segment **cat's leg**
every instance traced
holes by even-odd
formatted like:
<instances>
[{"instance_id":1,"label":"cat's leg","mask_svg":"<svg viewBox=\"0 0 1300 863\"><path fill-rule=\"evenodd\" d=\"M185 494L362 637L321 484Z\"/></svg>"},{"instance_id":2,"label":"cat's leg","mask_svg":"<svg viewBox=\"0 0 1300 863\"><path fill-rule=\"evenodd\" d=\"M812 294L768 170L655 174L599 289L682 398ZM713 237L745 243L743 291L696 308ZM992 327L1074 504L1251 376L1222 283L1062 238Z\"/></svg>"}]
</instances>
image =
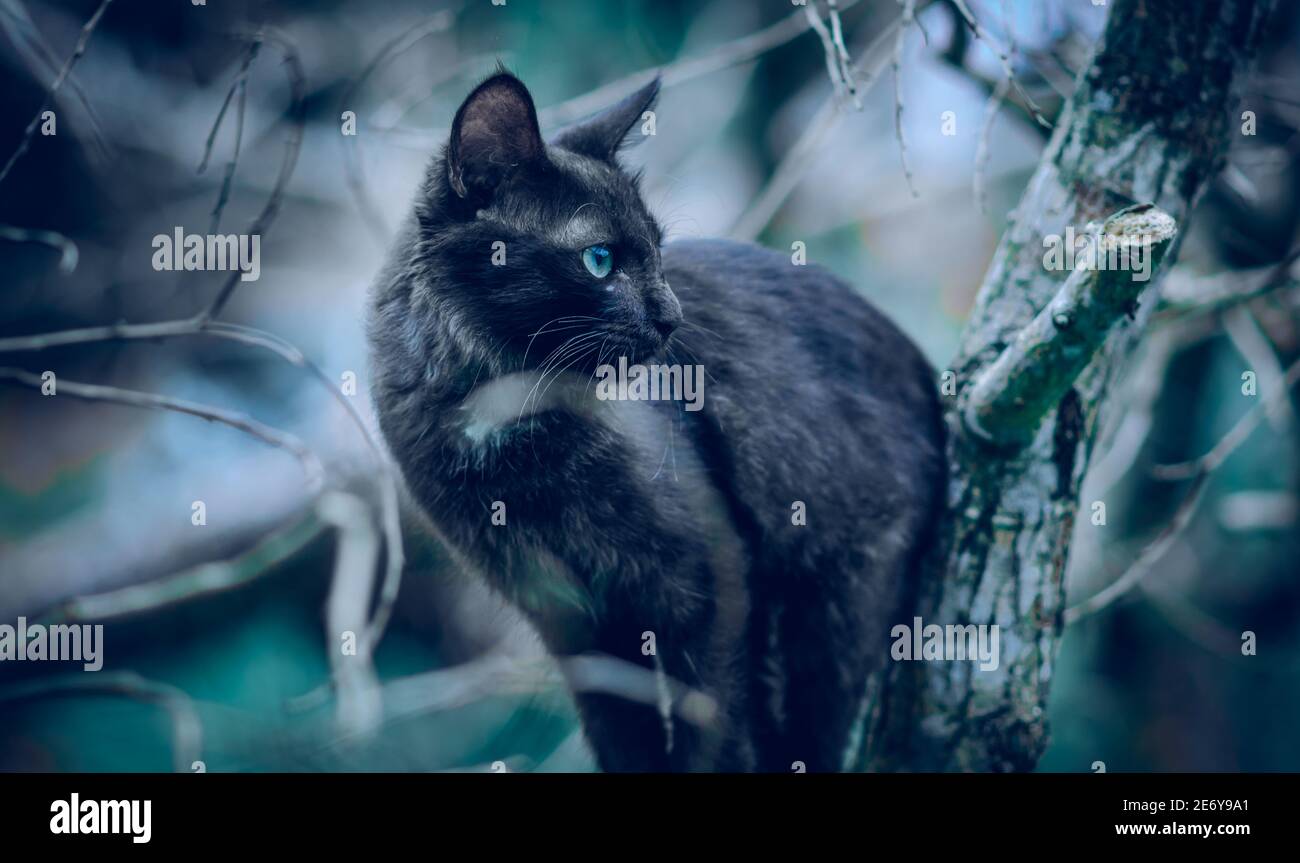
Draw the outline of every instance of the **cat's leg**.
<instances>
[{"instance_id":1,"label":"cat's leg","mask_svg":"<svg viewBox=\"0 0 1300 863\"><path fill-rule=\"evenodd\" d=\"M744 590L742 574L729 573L727 583L718 584L719 549L739 545L719 538L715 516L702 510L704 472L689 464L692 454L678 449L676 471L656 470L664 452L650 454L645 448L668 437L644 416L624 410L615 422L553 410L498 429L476 427L457 463L464 468L446 481L438 523L453 526L451 540L477 560L477 568L532 620L552 654L573 658L578 668L584 654L600 654L627 664L623 693L608 680L574 681L585 731L603 770L654 770L711 769L728 731L721 726L730 714L720 709L711 729L680 716L680 687L702 691L731 708L734 688L731 657L743 619L737 620L735 592ZM673 717L665 723L665 705Z\"/></svg>"},{"instance_id":2,"label":"cat's leg","mask_svg":"<svg viewBox=\"0 0 1300 863\"><path fill-rule=\"evenodd\" d=\"M888 661L890 644L887 634L894 623L902 589L907 579L907 553L879 541L873 546L822 558L822 564L813 571L788 571L768 585L780 667L779 742L768 750L763 769L778 771L836 772L842 770L854 727L861 717L866 682L870 673Z\"/></svg>"}]
</instances>

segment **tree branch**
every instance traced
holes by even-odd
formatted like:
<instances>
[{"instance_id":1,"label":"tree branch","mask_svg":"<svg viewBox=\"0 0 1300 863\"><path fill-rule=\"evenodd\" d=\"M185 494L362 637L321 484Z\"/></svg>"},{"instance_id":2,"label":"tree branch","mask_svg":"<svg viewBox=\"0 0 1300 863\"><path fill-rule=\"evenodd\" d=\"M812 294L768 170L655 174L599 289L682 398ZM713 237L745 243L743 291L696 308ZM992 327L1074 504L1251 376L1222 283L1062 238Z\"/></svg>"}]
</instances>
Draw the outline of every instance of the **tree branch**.
<instances>
[{"instance_id":1,"label":"tree branch","mask_svg":"<svg viewBox=\"0 0 1300 863\"><path fill-rule=\"evenodd\" d=\"M313 494L323 486L324 471L316 455L297 437L265 425L244 414L188 401L140 391L83 383L56 378L56 393L84 400L111 403L134 407L171 411L226 425L244 432L272 446L286 451L295 456L302 466L309 490ZM0 367L0 380L7 380L39 390L43 384L41 376L16 368Z\"/></svg>"},{"instance_id":2,"label":"tree branch","mask_svg":"<svg viewBox=\"0 0 1300 863\"><path fill-rule=\"evenodd\" d=\"M245 36L252 41L263 40L273 42L281 49L291 90L290 131L286 141L280 171L268 200L262 211L246 233L253 235L264 234L276 217L300 153L305 129L306 80L299 54L294 44L277 31L267 30ZM218 317L242 280L243 272L234 268L210 305L198 314L198 320L205 321Z\"/></svg>"},{"instance_id":3,"label":"tree branch","mask_svg":"<svg viewBox=\"0 0 1300 863\"><path fill-rule=\"evenodd\" d=\"M4 180L17 162L26 152L40 124L43 113L48 109L57 93L69 76L73 68L84 53L97 26L113 0L103 0L99 6L83 26L73 51L64 64L46 94L40 106L24 131L19 145L0 171L0 183Z\"/></svg>"},{"instance_id":4,"label":"tree branch","mask_svg":"<svg viewBox=\"0 0 1300 863\"><path fill-rule=\"evenodd\" d=\"M1173 218L1150 203L1126 208L1108 218L1088 239L1097 261L1075 269L1055 296L966 391L961 410L966 429L988 443L1022 445L1032 440L1046 415L1057 406L1109 334L1113 325L1131 312L1150 279L1138 281L1134 260L1142 261L1148 277L1154 277L1177 231ZM1122 263L1121 269L1107 269L1107 260Z\"/></svg>"}]
</instances>

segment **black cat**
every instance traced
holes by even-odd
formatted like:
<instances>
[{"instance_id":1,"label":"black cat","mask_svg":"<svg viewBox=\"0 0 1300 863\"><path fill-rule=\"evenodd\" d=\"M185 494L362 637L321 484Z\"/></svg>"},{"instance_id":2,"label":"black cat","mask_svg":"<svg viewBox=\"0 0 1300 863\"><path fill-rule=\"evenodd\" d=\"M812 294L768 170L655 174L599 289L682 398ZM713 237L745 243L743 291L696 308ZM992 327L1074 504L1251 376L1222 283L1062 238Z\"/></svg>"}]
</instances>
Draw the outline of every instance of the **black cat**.
<instances>
[{"instance_id":1,"label":"black cat","mask_svg":"<svg viewBox=\"0 0 1300 863\"><path fill-rule=\"evenodd\" d=\"M581 687L575 694L586 734L603 770L744 770L841 770L851 727L862 709L864 679L889 654L889 632L943 495L942 426L931 369L914 344L843 282L821 269L754 246L722 241L662 242L662 233L616 154L658 95L656 81L596 118L543 142L530 93L517 78L501 72L474 89L455 115L448 146L431 164L411 215L374 290L370 321L374 397L382 428L412 493L456 556L523 611L556 657L603 652L711 695L718 709L707 723L654 703ZM701 401L600 399L593 375L622 356L626 363L703 366Z\"/></svg>"}]
</instances>

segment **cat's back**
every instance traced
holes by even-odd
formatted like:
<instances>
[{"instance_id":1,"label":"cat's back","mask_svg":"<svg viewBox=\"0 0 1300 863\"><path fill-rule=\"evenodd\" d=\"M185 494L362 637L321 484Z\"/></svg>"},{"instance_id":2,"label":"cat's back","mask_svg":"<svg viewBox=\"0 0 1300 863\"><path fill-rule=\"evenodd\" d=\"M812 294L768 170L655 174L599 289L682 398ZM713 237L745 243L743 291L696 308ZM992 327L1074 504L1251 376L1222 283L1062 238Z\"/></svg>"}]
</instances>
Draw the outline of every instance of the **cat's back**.
<instances>
[{"instance_id":1,"label":"cat's back","mask_svg":"<svg viewBox=\"0 0 1300 863\"><path fill-rule=\"evenodd\" d=\"M664 274L680 300L686 322L677 337L687 353L718 363L718 371L743 379L761 377L770 385L802 379L805 385L816 384L833 395L866 396L896 403L917 416L931 417L936 411L933 370L918 347L891 321L845 281L819 265L794 262L792 256L747 243L713 239L693 239L667 243L662 252ZM743 375L742 365L752 373Z\"/></svg>"},{"instance_id":2,"label":"cat's back","mask_svg":"<svg viewBox=\"0 0 1300 863\"><path fill-rule=\"evenodd\" d=\"M667 243L662 252L664 274L682 304L685 322L674 336L673 360L701 364L706 382L701 421L702 446L716 456L716 478L740 500L772 513L767 537L789 533L789 508L792 501L819 502L821 512L852 513L854 525L877 515L890 522L892 512L908 511L914 529L937 500L941 484L943 427L933 370L917 345L846 282L819 265L795 263L790 256L753 245L723 240L690 240Z\"/></svg>"}]
</instances>

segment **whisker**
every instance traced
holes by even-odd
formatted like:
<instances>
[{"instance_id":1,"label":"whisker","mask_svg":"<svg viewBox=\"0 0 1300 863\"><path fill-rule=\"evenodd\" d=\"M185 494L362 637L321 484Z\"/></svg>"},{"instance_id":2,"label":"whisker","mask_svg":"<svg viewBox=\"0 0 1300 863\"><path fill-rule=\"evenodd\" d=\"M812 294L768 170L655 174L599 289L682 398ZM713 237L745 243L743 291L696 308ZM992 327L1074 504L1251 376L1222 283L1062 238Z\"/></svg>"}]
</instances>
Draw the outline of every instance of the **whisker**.
<instances>
[{"instance_id":1,"label":"whisker","mask_svg":"<svg viewBox=\"0 0 1300 863\"><path fill-rule=\"evenodd\" d=\"M518 419L522 419L524 413L527 409L529 403L534 397L549 371L577 350L584 340L600 336L600 331L591 330L568 340L543 361L538 379L529 392L522 403Z\"/></svg>"},{"instance_id":2,"label":"whisker","mask_svg":"<svg viewBox=\"0 0 1300 863\"><path fill-rule=\"evenodd\" d=\"M555 372L550 383L545 387L537 398L538 404L542 403L548 391L567 369L595 351L597 346L593 344L587 346L580 352L574 356L561 368Z\"/></svg>"}]
</instances>

